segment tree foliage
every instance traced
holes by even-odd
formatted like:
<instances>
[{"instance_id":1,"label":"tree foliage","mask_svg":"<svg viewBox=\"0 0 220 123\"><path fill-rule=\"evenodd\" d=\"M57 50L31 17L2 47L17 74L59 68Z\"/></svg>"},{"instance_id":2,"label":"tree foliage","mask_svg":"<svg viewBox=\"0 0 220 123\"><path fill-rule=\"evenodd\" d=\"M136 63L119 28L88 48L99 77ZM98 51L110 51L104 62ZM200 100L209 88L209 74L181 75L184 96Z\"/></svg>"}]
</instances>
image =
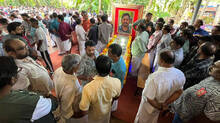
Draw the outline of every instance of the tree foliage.
<instances>
[{"instance_id":1,"label":"tree foliage","mask_svg":"<svg viewBox=\"0 0 220 123\"><path fill-rule=\"evenodd\" d=\"M113 3L124 4L129 4L144 5L145 7L145 12L151 11L156 17L171 17L176 16L181 19L181 14L183 14L187 7L194 7L196 4L198 0L102 0L101 3L101 10L105 12L106 13L110 13L111 11L112 5ZM87 10L91 12L99 12L99 0L0 0L0 4L3 6L11 5L14 6L22 6L20 5L36 7L45 6L46 6L58 8L75 8L79 10ZM220 2L220 0L214 0L212 1L219 2Z\"/></svg>"}]
</instances>

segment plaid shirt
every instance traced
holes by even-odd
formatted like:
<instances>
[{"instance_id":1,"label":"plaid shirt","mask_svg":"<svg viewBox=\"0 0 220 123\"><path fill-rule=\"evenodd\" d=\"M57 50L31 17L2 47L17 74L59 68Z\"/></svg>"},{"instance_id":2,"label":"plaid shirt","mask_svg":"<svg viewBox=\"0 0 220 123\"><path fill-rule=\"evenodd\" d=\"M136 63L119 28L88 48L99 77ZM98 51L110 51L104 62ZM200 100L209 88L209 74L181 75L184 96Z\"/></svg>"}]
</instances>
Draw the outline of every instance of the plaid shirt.
<instances>
[{"instance_id":1,"label":"plaid shirt","mask_svg":"<svg viewBox=\"0 0 220 123\"><path fill-rule=\"evenodd\" d=\"M209 76L208 72L208 68L212 65L214 59L213 57L206 59L201 59L203 60L198 59L198 54L196 55L185 65L180 68L184 73L186 78L186 82L184 86L184 90L185 89L199 83L202 80Z\"/></svg>"}]
</instances>

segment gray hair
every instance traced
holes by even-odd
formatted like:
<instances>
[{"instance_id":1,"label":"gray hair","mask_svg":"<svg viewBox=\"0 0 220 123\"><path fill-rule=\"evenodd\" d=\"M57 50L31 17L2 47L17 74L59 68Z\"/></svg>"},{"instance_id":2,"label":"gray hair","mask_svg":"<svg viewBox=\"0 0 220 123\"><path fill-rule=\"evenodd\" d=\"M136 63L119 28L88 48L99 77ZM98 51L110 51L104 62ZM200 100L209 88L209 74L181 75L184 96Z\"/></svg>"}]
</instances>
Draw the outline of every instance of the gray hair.
<instances>
[{"instance_id":1,"label":"gray hair","mask_svg":"<svg viewBox=\"0 0 220 123\"><path fill-rule=\"evenodd\" d=\"M68 71L72 69L77 67L79 64L81 60L81 56L77 54L71 54L64 56L64 58L62 60L62 65L63 71Z\"/></svg>"}]
</instances>

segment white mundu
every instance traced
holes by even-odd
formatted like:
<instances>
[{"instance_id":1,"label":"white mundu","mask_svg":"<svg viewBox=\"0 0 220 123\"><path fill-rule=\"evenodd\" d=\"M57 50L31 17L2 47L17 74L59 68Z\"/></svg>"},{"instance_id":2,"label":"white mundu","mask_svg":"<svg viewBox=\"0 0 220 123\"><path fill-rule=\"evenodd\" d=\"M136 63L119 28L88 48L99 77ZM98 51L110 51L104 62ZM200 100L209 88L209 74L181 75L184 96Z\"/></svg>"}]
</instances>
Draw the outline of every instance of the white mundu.
<instances>
[{"instance_id":1,"label":"white mundu","mask_svg":"<svg viewBox=\"0 0 220 123\"><path fill-rule=\"evenodd\" d=\"M163 103L176 91L183 88L183 86L185 82L185 77L183 73L179 70L173 67L170 68L160 67L159 66L158 71L157 71L150 75L146 81L146 84L142 94L142 98L137 115L136 116L135 123L157 123L158 118L160 111L152 106L149 102L148 104L147 98L151 99L152 100L156 99L159 103Z\"/></svg>"}]
</instances>

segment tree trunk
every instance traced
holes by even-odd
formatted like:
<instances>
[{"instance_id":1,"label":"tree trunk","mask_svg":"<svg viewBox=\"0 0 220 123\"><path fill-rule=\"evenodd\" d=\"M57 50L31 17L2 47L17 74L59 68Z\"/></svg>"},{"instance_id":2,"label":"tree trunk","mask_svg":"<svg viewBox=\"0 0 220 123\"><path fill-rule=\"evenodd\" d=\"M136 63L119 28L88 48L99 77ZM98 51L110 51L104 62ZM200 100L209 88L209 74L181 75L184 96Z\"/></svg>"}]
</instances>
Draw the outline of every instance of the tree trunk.
<instances>
[{"instance_id":1,"label":"tree trunk","mask_svg":"<svg viewBox=\"0 0 220 123\"><path fill-rule=\"evenodd\" d=\"M153 0L149 0L148 5L146 11L147 12L150 10L153 2Z\"/></svg>"},{"instance_id":2,"label":"tree trunk","mask_svg":"<svg viewBox=\"0 0 220 123\"><path fill-rule=\"evenodd\" d=\"M39 8L40 6L39 1L38 0L34 0L36 4L36 7Z\"/></svg>"},{"instance_id":3,"label":"tree trunk","mask_svg":"<svg viewBox=\"0 0 220 123\"><path fill-rule=\"evenodd\" d=\"M101 12L101 10L102 0L99 0L99 12Z\"/></svg>"},{"instance_id":4,"label":"tree trunk","mask_svg":"<svg viewBox=\"0 0 220 123\"><path fill-rule=\"evenodd\" d=\"M63 9L63 0L61 0L61 6Z\"/></svg>"},{"instance_id":5,"label":"tree trunk","mask_svg":"<svg viewBox=\"0 0 220 123\"><path fill-rule=\"evenodd\" d=\"M175 17L175 21L178 22L180 22L181 19L184 14L183 14L188 6L189 4L188 5L188 0L183 0L182 6L183 5L177 12Z\"/></svg>"},{"instance_id":6,"label":"tree trunk","mask_svg":"<svg viewBox=\"0 0 220 123\"><path fill-rule=\"evenodd\" d=\"M7 6L7 0L4 0L4 6Z\"/></svg>"}]
</instances>

